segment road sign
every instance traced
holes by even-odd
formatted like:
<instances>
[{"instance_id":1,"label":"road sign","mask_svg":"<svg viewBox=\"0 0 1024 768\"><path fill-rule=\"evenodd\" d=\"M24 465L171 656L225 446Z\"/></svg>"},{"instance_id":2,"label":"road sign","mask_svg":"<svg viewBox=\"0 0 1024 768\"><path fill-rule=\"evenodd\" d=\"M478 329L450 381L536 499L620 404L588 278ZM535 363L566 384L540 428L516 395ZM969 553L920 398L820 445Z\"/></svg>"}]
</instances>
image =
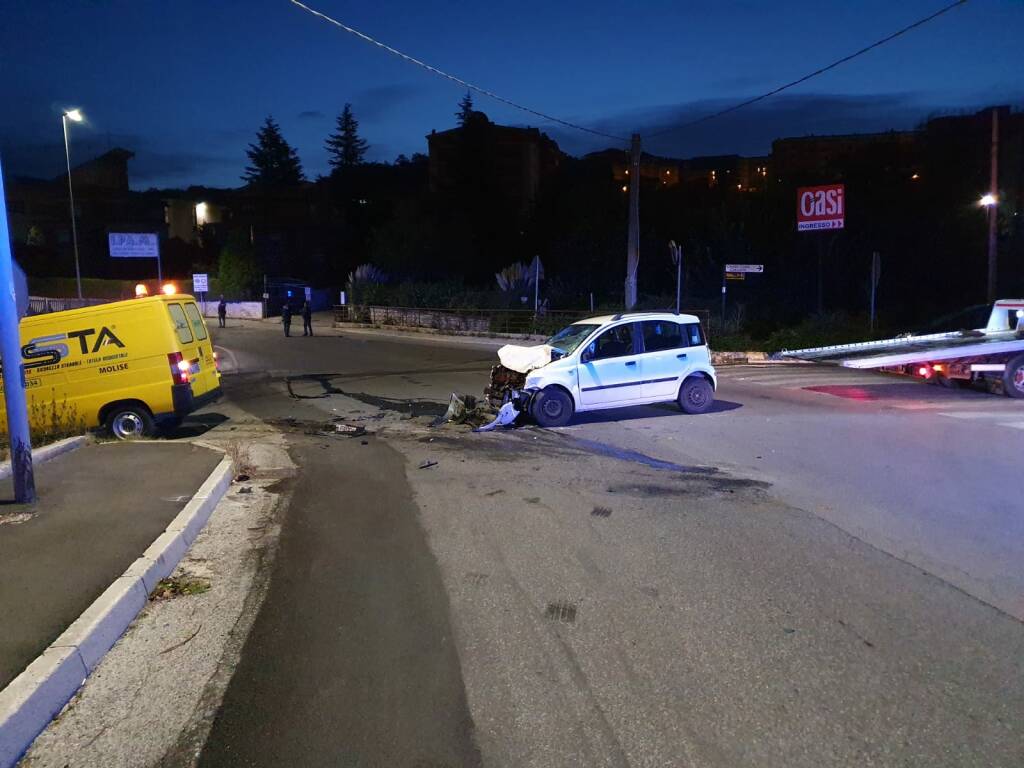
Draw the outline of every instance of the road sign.
<instances>
[{"instance_id":1,"label":"road sign","mask_svg":"<svg viewBox=\"0 0 1024 768\"><path fill-rule=\"evenodd\" d=\"M197 293L205 293L209 290L208 283L208 274L204 273L195 273L192 275L193 291Z\"/></svg>"},{"instance_id":2,"label":"road sign","mask_svg":"<svg viewBox=\"0 0 1024 768\"><path fill-rule=\"evenodd\" d=\"M725 269L726 273L763 273L764 269L764 265L760 264L726 264Z\"/></svg>"},{"instance_id":3,"label":"road sign","mask_svg":"<svg viewBox=\"0 0 1024 768\"><path fill-rule=\"evenodd\" d=\"M109 253L112 258L159 258L159 239L156 233L108 233L108 241Z\"/></svg>"},{"instance_id":4,"label":"road sign","mask_svg":"<svg viewBox=\"0 0 1024 768\"><path fill-rule=\"evenodd\" d=\"M312 298L312 290L310 286L305 286L304 289L305 300L311 302Z\"/></svg>"},{"instance_id":5,"label":"road sign","mask_svg":"<svg viewBox=\"0 0 1024 768\"><path fill-rule=\"evenodd\" d=\"M845 213L845 196L843 183L810 187L802 187L797 190L797 217L798 231L810 231L828 229L844 229Z\"/></svg>"},{"instance_id":6,"label":"road sign","mask_svg":"<svg viewBox=\"0 0 1024 768\"><path fill-rule=\"evenodd\" d=\"M726 280L745 280L745 272L729 272L727 271L725 275Z\"/></svg>"}]
</instances>

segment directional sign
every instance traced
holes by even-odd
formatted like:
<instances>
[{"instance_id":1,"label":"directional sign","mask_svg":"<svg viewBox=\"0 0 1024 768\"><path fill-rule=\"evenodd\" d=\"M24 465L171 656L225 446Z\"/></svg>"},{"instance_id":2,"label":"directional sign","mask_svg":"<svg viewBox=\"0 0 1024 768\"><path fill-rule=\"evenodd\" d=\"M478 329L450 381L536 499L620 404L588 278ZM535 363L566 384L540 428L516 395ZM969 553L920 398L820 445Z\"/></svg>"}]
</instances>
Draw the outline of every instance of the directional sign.
<instances>
[{"instance_id":1,"label":"directional sign","mask_svg":"<svg viewBox=\"0 0 1024 768\"><path fill-rule=\"evenodd\" d=\"M195 273L192 275L193 289L195 293L205 293L209 290L208 285L208 274L204 273Z\"/></svg>"},{"instance_id":2,"label":"directional sign","mask_svg":"<svg viewBox=\"0 0 1024 768\"><path fill-rule=\"evenodd\" d=\"M725 276L726 280L737 280L741 281L745 280L745 273L741 272L726 272Z\"/></svg>"},{"instance_id":3,"label":"directional sign","mask_svg":"<svg viewBox=\"0 0 1024 768\"><path fill-rule=\"evenodd\" d=\"M764 269L764 264L725 264L725 271L728 273L763 273Z\"/></svg>"},{"instance_id":4,"label":"directional sign","mask_svg":"<svg viewBox=\"0 0 1024 768\"><path fill-rule=\"evenodd\" d=\"M843 229L845 220L845 196L843 183L811 187L804 187L797 190L798 198L797 217L798 231L810 231L826 229Z\"/></svg>"},{"instance_id":5,"label":"directional sign","mask_svg":"<svg viewBox=\"0 0 1024 768\"><path fill-rule=\"evenodd\" d=\"M109 254L113 258L159 258L159 239L156 233L115 233L108 233Z\"/></svg>"}]
</instances>

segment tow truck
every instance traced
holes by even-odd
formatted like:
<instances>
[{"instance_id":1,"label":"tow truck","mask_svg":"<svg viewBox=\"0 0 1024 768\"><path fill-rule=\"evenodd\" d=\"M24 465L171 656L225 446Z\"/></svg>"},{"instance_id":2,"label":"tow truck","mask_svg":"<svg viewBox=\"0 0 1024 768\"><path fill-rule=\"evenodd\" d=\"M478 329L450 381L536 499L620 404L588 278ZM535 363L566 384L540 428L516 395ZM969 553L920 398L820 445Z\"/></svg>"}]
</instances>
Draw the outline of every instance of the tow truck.
<instances>
[{"instance_id":1,"label":"tow truck","mask_svg":"<svg viewBox=\"0 0 1024 768\"><path fill-rule=\"evenodd\" d=\"M875 369L914 376L951 388L971 383L981 384L992 390L1000 390L1009 397L1024 398L1024 299L1000 299L994 303L986 326L982 328L921 335L903 335L888 339L797 350L783 350L780 357L832 364L855 369Z\"/></svg>"}]
</instances>

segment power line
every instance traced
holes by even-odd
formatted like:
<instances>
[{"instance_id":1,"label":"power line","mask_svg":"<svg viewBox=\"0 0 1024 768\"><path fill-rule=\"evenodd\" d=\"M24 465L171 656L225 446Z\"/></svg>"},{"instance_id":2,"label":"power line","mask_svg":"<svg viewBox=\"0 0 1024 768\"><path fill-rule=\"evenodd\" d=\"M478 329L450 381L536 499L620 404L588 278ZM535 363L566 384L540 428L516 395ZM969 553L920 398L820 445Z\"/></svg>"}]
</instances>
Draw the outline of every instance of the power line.
<instances>
[{"instance_id":1,"label":"power line","mask_svg":"<svg viewBox=\"0 0 1024 768\"><path fill-rule=\"evenodd\" d=\"M822 74L897 38L958 7L965 4L968 0L957 0L926 17L925 17L861 49L797 79L765 93L719 111L688 122L645 135L646 139L690 127L713 119L735 111L761 101Z\"/></svg>"},{"instance_id":2,"label":"power line","mask_svg":"<svg viewBox=\"0 0 1024 768\"><path fill-rule=\"evenodd\" d=\"M416 58L402 52L382 42L296 0L289 0L292 4L325 21L329 22L337 27L402 59L478 93L517 109L563 126L606 138L624 142L628 139L582 126L547 114L520 104L430 65Z\"/></svg>"}]
</instances>

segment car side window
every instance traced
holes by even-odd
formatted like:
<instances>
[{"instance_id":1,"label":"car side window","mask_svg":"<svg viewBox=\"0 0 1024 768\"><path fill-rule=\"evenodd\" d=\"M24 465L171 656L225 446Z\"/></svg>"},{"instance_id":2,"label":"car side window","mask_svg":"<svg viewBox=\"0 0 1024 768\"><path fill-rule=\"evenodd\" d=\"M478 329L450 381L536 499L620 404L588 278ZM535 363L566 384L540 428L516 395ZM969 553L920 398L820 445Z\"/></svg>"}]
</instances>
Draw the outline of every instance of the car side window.
<instances>
[{"instance_id":1,"label":"car side window","mask_svg":"<svg viewBox=\"0 0 1024 768\"><path fill-rule=\"evenodd\" d=\"M692 323L684 325L684 331L686 340L683 346L699 346L705 344L705 338L703 333L702 326L698 323Z\"/></svg>"},{"instance_id":2,"label":"car side window","mask_svg":"<svg viewBox=\"0 0 1024 768\"><path fill-rule=\"evenodd\" d=\"M599 335L588 347L588 351L592 352L590 359L595 360L607 359L634 354L634 348L632 330L633 322L611 328Z\"/></svg>"},{"instance_id":3,"label":"car side window","mask_svg":"<svg viewBox=\"0 0 1024 768\"><path fill-rule=\"evenodd\" d=\"M683 327L678 323L666 320L651 320L642 322L642 328L646 353L680 348L687 345L684 340Z\"/></svg>"}]
</instances>

